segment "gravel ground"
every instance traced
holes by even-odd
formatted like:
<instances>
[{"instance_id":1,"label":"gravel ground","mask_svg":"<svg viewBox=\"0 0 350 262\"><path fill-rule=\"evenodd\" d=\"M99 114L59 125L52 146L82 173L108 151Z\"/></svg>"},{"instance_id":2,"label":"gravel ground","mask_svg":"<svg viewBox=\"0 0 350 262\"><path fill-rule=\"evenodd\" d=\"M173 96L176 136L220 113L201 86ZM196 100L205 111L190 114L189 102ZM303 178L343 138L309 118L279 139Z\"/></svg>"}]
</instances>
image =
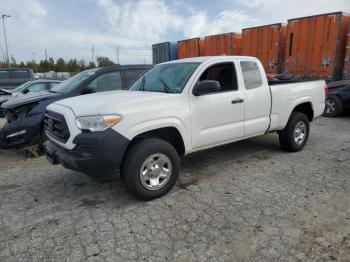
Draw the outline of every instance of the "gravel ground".
<instances>
[{"instance_id":1,"label":"gravel ground","mask_svg":"<svg viewBox=\"0 0 350 262\"><path fill-rule=\"evenodd\" d=\"M285 153L280 150L277 136L272 134L188 156L183 161L183 166L178 185L165 197L149 202L141 202L132 198L121 184L118 176L109 184L99 184L84 175L56 166L51 166L43 157L26 160L15 152L0 151L0 261L125 261L132 260L163 261L167 260L188 261L350 261L350 115L337 119L321 118L313 123L308 145L303 151L296 153Z\"/></svg>"}]
</instances>

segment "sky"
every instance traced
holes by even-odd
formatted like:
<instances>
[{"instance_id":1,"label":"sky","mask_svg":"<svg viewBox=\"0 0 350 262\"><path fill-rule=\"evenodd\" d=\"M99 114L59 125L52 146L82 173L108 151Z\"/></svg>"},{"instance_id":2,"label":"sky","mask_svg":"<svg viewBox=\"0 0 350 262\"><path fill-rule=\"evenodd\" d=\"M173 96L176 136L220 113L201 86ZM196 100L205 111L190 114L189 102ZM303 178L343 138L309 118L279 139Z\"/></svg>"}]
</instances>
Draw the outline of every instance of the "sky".
<instances>
[{"instance_id":1,"label":"sky","mask_svg":"<svg viewBox=\"0 0 350 262\"><path fill-rule=\"evenodd\" d=\"M0 0L1 13L11 15L5 22L9 52L18 61L40 60L45 58L45 48L49 57L68 59L72 58L83 59L88 63L97 56L106 56L117 63L118 54L120 64L137 63L152 63L151 50L151 44L168 41L176 41L189 38L228 32L241 32L242 28L274 23L286 23L287 19L317 14L338 11L350 12L350 0L252 0L248 1L236 0L218 0L212 1L186 0L77 0ZM4 60L5 44L2 25L0 28L0 60Z\"/></svg>"}]
</instances>

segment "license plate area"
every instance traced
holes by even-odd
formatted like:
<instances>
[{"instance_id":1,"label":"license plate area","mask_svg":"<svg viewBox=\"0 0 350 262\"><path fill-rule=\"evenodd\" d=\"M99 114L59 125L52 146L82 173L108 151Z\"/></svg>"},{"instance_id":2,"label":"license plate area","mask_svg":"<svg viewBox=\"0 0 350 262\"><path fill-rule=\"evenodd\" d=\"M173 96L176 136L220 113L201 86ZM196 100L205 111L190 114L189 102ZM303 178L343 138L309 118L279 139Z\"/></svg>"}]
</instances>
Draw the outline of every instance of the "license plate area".
<instances>
[{"instance_id":1,"label":"license plate area","mask_svg":"<svg viewBox=\"0 0 350 262\"><path fill-rule=\"evenodd\" d=\"M4 127L7 121L6 118L1 118L1 115L0 118L0 129Z\"/></svg>"}]
</instances>

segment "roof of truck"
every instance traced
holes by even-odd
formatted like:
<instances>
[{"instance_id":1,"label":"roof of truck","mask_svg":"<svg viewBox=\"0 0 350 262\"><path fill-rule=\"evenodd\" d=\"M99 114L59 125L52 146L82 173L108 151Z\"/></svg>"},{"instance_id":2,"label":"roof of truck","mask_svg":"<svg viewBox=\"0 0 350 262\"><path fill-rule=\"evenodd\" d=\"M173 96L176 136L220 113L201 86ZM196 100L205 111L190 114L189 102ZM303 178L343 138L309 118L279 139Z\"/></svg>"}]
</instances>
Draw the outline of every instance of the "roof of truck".
<instances>
[{"instance_id":1,"label":"roof of truck","mask_svg":"<svg viewBox=\"0 0 350 262\"><path fill-rule=\"evenodd\" d=\"M135 69L147 69L153 66L154 65L144 64L130 64L124 65L116 64L112 66L102 67L98 67L93 69L101 70L113 68L119 68L124 70Z\"/></svg>"},{"instance_id":2,"label":"roof of truck","mask_svg":"<svg viewBox=\"0 0 350 262\"><path fill-rule=\"evenodd\" d=\"M217 60L224 59L239 59L237 58L244 59L252 59L256 60L258 58L247 56L204 56L200 57L195 57L182 59L170 61L162 64L171 63L187 63L192 62L197 63L201 63L205 61Z\"/></svg>"}]
</instances>

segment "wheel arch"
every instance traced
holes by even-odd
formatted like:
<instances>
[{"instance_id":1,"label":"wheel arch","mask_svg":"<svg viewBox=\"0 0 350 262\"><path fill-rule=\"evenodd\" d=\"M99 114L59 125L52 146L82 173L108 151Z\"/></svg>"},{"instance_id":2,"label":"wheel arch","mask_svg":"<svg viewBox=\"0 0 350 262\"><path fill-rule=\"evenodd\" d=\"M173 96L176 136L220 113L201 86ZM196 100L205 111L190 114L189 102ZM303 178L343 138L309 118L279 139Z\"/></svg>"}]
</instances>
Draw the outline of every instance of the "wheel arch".
<instances>
[{"instance_id":1,"label":"wheel arch","mask_svg":"<svg viewBox=\"0 0 350 262\"><path fill-rule=\"evenodd\" d=\"M165 127L160 127L151 129L135 134L133 138L131 139L126 151L132 146L139 141L142 140L149 138L156 138L161 139L168 142L169 143L175 148L179 155L180 156L182 156L186 154L186 144L184 140L180 130L177 128L173 126L167 126Z\"/></svg>"},{"instance_id":2,"label":"wheel arch","mask_svg":"<svg viewBox=\"0 0 350 262\"><path fill-rule=\"evenodd\" d=\"M308 118L310 122L312 122L314 118L314 111L312 103L309 101L305 102L303 102L296 105L294 107L290 115L294 112L297 112L305 114Z\"/></svg>"}]
</instances>

